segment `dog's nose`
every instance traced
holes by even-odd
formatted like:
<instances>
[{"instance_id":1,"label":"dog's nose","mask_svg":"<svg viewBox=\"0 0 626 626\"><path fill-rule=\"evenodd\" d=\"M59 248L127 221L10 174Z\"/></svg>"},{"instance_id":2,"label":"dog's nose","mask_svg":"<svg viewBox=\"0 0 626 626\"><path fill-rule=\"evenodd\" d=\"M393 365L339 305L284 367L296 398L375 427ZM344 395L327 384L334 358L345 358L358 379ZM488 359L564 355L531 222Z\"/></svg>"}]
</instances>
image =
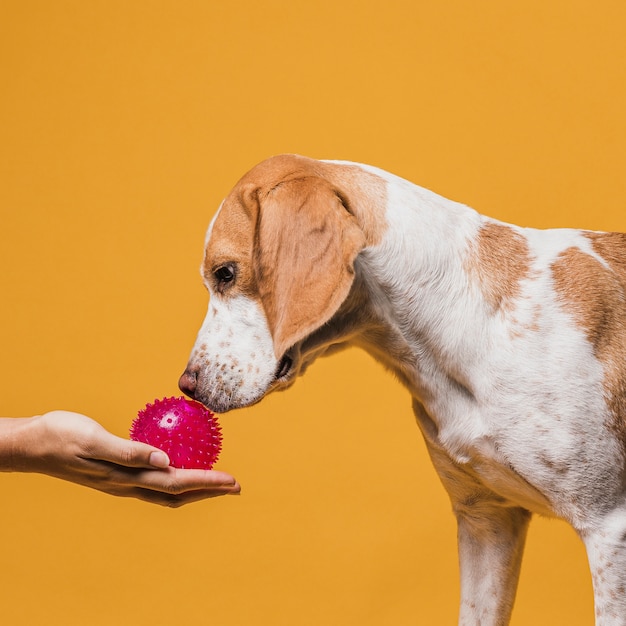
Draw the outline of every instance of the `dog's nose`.
<instances>
[{"instance_id":1,"label":"dog's nose","mask_svg":"<svg viewBox=\"0 0 626 626\"><path fill-rule=\"evenodd\" d=\"M193 399L197 384L197 370L188 367L181 376L179 380L178 385L181 391Z\"/></svg>"}]
</instances>

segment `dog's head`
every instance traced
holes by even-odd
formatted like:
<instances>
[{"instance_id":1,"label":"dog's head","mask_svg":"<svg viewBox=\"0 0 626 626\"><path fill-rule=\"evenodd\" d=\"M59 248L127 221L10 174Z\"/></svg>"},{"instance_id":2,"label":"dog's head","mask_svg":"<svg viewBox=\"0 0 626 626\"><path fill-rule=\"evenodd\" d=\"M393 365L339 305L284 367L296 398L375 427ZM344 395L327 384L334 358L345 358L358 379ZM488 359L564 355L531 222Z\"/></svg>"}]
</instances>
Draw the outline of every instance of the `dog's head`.
<instances>
[{"instance_id":1,"label":"dog's head","mask_svg":"<svg viewBox=\"0 0 626 626\"><path fill-rule=\"evenodd\" d=\"M354 166L324 163L298 156L280 156L264 161L243 177L223 202L209 228L202 267L203 278L210 294L209 308L193 349L187 368L178 383L182 391L219 413L253 404L273 390L289 386L304 367L330 345L340 341L347 329L331 331L329 323L348 298L355 278L355 259L377 230L371 216L363 222L357 215L369 207L355 205L378 203L372 194L375 185L380 196L384 182ZM317 332L321 336L303 350L303 342ZM368 176L365 186L354 186L356 176Z\"/></svg>"}]
</instances>

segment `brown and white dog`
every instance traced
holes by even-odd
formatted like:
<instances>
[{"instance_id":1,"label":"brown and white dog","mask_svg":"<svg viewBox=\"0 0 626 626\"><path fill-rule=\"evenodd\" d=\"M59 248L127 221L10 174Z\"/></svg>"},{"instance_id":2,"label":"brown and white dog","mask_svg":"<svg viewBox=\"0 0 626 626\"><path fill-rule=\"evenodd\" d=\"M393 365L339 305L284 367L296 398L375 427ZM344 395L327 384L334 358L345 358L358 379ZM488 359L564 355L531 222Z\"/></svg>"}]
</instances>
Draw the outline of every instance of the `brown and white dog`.
<instances>
[{"instance_id":1,"label":"brown and white dog","mask_svg":"<svg viewBox=\"0 0 626 626\"><path fill-rule=\"evenodd\" d=\"M220 413L259 402L268 392L288 387L320 355L349 344L363 348L395 373L413 396L415 414L435 466L449 495L457 518L462 591L459 624L506 625L511 615L527 529L532 513L566 519L585 542L593 578L597 625L626 626L626 234L561 229L535 230L501 223L376 168L347 162L320 161L289 155L267 159L244 176L224 201L209 228L202 272L211 297L208 312L179 385L184 392Z\"/></svg>"}]
</instances>

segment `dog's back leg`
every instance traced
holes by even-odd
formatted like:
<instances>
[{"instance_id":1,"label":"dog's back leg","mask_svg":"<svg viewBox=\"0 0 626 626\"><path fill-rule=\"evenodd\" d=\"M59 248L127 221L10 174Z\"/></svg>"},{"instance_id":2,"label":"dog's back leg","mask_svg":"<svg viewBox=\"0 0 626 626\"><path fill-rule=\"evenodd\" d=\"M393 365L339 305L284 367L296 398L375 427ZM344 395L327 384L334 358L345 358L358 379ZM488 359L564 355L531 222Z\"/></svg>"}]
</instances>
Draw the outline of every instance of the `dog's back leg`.
<instances>
[{"instance_id":1,"label":"dog's back leg","mask_svg":"<svg viewBox=\"0 0 626 626\"><path fill-rule=\"evenodd\" d=\"M586 547L593 582L595 606L596 626L626 626L626 508L612 513L603 519L601 525L595 524L593 530L586 530L580 533Z\"/></svg>"}]
</instances>

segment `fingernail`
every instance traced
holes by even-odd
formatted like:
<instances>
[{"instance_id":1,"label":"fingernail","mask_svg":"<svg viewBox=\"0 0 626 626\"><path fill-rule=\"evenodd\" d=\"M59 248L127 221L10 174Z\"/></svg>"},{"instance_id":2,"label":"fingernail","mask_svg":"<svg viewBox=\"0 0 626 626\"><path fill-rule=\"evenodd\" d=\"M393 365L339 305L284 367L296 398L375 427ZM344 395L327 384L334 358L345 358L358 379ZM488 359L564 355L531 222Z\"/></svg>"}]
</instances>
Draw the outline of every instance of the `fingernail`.
<instances>
[{"instance_id":1,"label":"fingernail","mask_svg":"<svg viewBox=\"0 0 626 626\"><path fill-rule=\"evenodd\" d=\"M155 451L150 454L149 461L152 466L159 468L167 468L170 464L169 458L168 458L167 454L161 451Z\"/></svg>"}]
</instances>

